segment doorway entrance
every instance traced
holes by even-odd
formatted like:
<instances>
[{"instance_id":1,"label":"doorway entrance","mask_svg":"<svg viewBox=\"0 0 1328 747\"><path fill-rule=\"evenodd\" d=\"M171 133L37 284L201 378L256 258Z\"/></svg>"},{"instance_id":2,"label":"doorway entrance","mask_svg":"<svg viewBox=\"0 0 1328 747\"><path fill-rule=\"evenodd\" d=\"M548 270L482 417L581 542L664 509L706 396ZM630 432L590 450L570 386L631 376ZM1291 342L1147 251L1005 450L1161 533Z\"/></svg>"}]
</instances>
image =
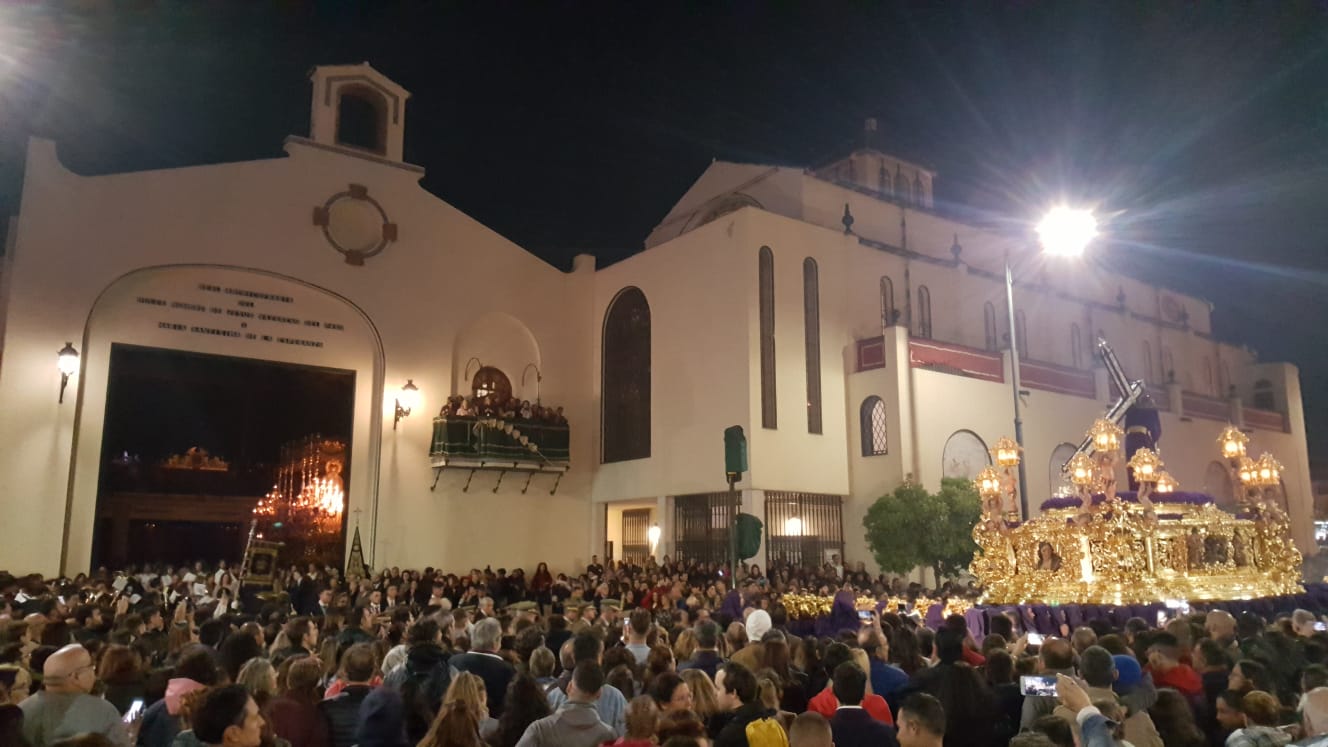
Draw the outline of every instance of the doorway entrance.
<instances>
[{"instance_id":1,"label":"doorway entrance","mask_svg":"<svg viewBox=\"0 0 1328 747\"><path fill-rule=\"evenodd\" d=\"M94 565L115 568L142 563L238 560L260 500L273 510L258 510L259 531L292 543L281 551L281 563L312 562L340 565L345 541L345 508L349 499L350 453L356 377L353 371L115 343L111 346L104 427L98 475L92 556ZM307 460L311 442L317 459Z\"/></svg>"}]
</instances>

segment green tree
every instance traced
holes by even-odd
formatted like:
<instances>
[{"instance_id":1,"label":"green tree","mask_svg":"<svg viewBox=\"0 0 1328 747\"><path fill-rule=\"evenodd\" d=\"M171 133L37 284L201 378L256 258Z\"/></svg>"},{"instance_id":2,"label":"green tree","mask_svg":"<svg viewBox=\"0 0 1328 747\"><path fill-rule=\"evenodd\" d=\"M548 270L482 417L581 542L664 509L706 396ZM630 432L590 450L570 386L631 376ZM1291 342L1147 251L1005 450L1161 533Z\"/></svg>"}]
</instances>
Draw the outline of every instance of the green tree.
<instances>
[{"instance_id":1,"label":"green tree","mask_svg":"<svg viewBox=\"0 0 1328 747\"><path fill-rule=\"evenodd\" d=\"M894 492L881 497L870 507L864 519L867 542L878 564L886 572L905 574L918 567L931 567L938 585L943 577L957 575L967 567L977 549L970 533L980 517L980 501L971 480L945 478L939 493L931 493L919 484L907 482L899 486Z\"/></svg>"}]
</instances>

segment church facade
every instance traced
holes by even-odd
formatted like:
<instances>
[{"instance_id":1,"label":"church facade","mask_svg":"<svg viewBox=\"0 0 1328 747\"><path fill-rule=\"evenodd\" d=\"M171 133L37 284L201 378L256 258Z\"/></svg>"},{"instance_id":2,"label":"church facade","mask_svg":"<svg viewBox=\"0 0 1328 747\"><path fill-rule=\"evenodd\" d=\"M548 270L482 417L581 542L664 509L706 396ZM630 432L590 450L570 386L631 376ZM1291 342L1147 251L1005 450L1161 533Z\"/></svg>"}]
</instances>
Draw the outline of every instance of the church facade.
<instances>
[{"instance_id":1,"label":"church facade","mask_svg":"<svg viewBox=\"0 0 1328 747\"><path fill-rule=\"evenodd\" d=\"M1064 487L1057 468L1115 396L1093 352L1099 336L1111 343L1130 377L1144 380L1163 414L1162 456L1183 487L1231 500L1215 437L1229 421L1249 432L1253 452L1272 451L1284 464L1289 507L1302 549L1312 548L1312 503L1298 372L1215 339L1207 302L1102 270L1047 262L995 232L944 217L933 207L931 171L869 148L817 170L719 162L710 165L646 239L644 251L606 268L581 255L567 272L552 267L419 187L422 169L401 160L408 93L366 64L315 69L310 136L287 138L283 159L84 177L61 165L54 142L30 143L20 214L11 224L0 287L0 444L0 567L71 573L89 568L96 532L111 351L118 346L174 350L354 372L353 425L348 441L345 517L373 567L574 566L598 556L653 553L719 559L733 495L725 481L722 431L741 424L749 446L749 468L735 487L742 509L764 520L767 533L755 561L819 561L835 553L871 564L860 522L872 500L909 478L935 488L943 476L971 476L987 462L986 448L1012 431L1011 366L1018 364L1023 378L1026 461L1031 507ZM484 393L499 379L515 399L563 408L569 458L555 470L526 460L456 460L444 453L434 416L454 397ZM1018 353L1008 351L1002 267L1007 253L1015 263ZM64 392L54 358L66 341L80 353ZM401 416L407 381L420 402Z\"/></svg>"}]
</instances>

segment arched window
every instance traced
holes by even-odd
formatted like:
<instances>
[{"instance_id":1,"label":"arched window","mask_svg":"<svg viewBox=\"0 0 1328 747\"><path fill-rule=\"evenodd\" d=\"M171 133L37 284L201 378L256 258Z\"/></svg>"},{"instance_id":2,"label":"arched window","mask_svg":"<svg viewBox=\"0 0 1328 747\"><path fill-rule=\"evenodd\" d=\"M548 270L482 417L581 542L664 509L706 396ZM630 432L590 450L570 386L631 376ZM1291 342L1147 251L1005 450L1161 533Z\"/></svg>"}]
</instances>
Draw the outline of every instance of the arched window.
<instances>
[{"instance_id":1,"label":"arched window","mask_svg":"<svg viewBox=\"0 0 1328 747\"><path fill-rule=\"evenodd\" d=\"M896 173L894 179L894 197L901 203L907 204L910 190L908 182L906 178L903 174L901 168L897 166Z\"/></svg>"},{"instance_id":2,"label":"arched window","mask_svg":"<svg viewBox=\"0 0 1328 747\"><path fill-rule=\"evenodd\" d=\"M1144 383L1154 383L1156 382L1151 345L1148 341L1143 341L1143 348Z\"/></svg>"},{"instance_id":3,"label":"arched window","mask_svg":"<svg viewBox=\"0 0 1328 747\"><path fill-rule=\"evenodd\" d=\"M999 349L1000 342L995 308L992 302L987 302L984 306L984 323L985 345L986 349L990 351L994 351Z\"/></svg>"},{"instance_id":4,"label":"arched window","mask_svg":"<svg viewBox=\"0 0 1328 747\"><path fill-rule=\"evenodd\" d=\"M897 313L894 305L893 284L891 279L887 276L880 277L880 290L882 322L883 327L889 327L894 325L897 317Z\"/></svg>"},{"instance_id":5,"label":"arched window","mask_svg":"<svg viewBox=\"0 0 1328 747\"><path fill-rule=\"evenodd\" d=\"M1067 461L1072 458L1078 448L1074 444L1062 443L1053 450L1049 466L1049 486L1053 495L1058 496L1070 495L1074 493L1074 487L1070 481L1068 475L1062 471Z\"/></svg>"},{"instance_id":6,"label":"arched window","mask_svg":"<svg viewBox=\"0 0 1328 747\"><path fill-rule=\"evenodd\" d=\"M356 85L341 89L338 101L336 139L337 143L367 150L382 155L386 151L387 109L382 96L368 87Z\"/></svg>"},{"instance_id":7,"label":"arched window","mask_svg":"<svg viewBox=\"0 0 1328 747\"><path fill-rule=\"evenodd\" d=\"M1072 324L1071 329L1071 342L1072 364L1075 368L1083 368L1083 360L1082 337L1080 327L1076 324Z\"/></svg>"},{"instance_id":8,"label":"arched window","mask_svg":"<svg viewBox=\"0 0 1328 747\"><path fill-rule=\"evenodd\" d=\"M864 400L860 408L861 444L863 456L871 456L888 454L888 434L885 404L881 398L876 396L870 396Z\"/></svg>"},{"instance_id":9,"label":"arched window","mask_svg":"<svg viewBox=\"0 0 1328 747\"><path fill-rule=\"evenodd\" d=\"M1161 346L1161 355L1164 381L1169 384L1175 382L1176 378L1176 374L1171 349L1166 346Z\"/></svg>"},{"instance_id":10,"label":"arched window","mask_svg":"<svg viewBox=\"0 0 1328 747\"><path fill-rule=\"evenodd\" d=\"M1252 389L1252 406L1257 409L1272 411L1277 409L1272 383L1264 378L1255 382Z\"/></svg>"},{"instance_id":11,"label":"arched window","mask_svg":"<svg viewBox=\"0 0 1328 747\"><path fill-rule=\"evenodd\" d=\"M1221 392L1222 396L1235 396L1235 383L1231 375L1229 364L1227 361L1221 361L1222 382L1221 383L1223 391Z\"/></svg>"},{"instance_id":12,"label":"arched window","mask_svg":"<svg viewBox=\"0 0 1328 747\"><path fill-rule=\"evenodd\" d=\"M1205 356L1203 360L1204 370L1204 381L1206 389L1206 393L1210 395L1218 395L1221 393L1217 391L1214 379L1214 373L1211 359Z\"/></svg>"},{"instance_id":13,"label":"arched window","mask_svg":"<svg viewBox=\"0 0 1328 747\"><path fill-rule=\"evenodd\" d=\"M913 198L916 205L925 206L924 191L923 184L919 176L915 175L913 191Z\"/></svg>"},{"instance_id":14,"label":"arched window","mask_svg":"<svg viewBox=\"0 0 1328 747\"><path fill-rule=\"evenodd\" d=\"M886 168L883 164L879 169L879 190L882 195L890 195L892 191L892 186L890 176Z\"/></svg>"},{"instance_id":15,"label":"arched window","mask_svg":"<svg viewBox=\"0 0 1328 747\"><path fill-rule=\"evenodd\" d=\"M762 422L763 427L773 429L777 427L776 369L775 344L774 268L772 250L764 245L759 251L758 268L760 331L760 367Z\"/></svg>"},{"instance_id":16,"label":"arched window","mask_svg":"<svg viewBox=\"0 0 1328 747\"><path fill-rule=\"evenodd\" d=\"M804 290L804 312L808 431L814 434L822 434L822 417L819 308L819 290L818 267L814 259L809 257L804 260L803 270Z\"/></svg>"},{"instance_id":17,"label":"arched window","mask_svg":"<svg viewBox=\"0 0 1328 747\"><path fill-rule=\"evenodd\" d=\"M609 463L650 457L651 440L651 327L650 310L644 293L637 287L628 287L619 292L606 311L603 333L602 374L603 423L602 430L602 463Z\"/></svg>"},{"instance_id":18,"label":"arched window","mask_svg":"<svg viewBox=\"0 0 1328 747\"><path fill-rule=\"evenodd\" d=\"M1018 356L1021 360L1025 360L1029 358L1029 343L1027 330L1026 317L1024 311L1018 310L1015 318L1018 349Z\"/></svg>"},{"instance_id":19,"label":"arched window","mask_svg":"<svg viewBox=\"0 0 1328 747\"><path fill-rule=\"evenodd\" d=\"M990 455L984 441L973 432L968 430L960 430L951 435L944 446L943 455L943 477L974 479L979 471L991 463Z\"/></svg>"},{"instance_id":20,"label":"arched window","mask_svg":"<svg viewBox=\"0 0 1328 747\"><path fill-rule=\"evenodd\" d=\"M917 333L918 337L926 339L932 338L932 321L930 291L926 285L920 285L918 289L918 326Z\"/></svg>"}]
</instances>

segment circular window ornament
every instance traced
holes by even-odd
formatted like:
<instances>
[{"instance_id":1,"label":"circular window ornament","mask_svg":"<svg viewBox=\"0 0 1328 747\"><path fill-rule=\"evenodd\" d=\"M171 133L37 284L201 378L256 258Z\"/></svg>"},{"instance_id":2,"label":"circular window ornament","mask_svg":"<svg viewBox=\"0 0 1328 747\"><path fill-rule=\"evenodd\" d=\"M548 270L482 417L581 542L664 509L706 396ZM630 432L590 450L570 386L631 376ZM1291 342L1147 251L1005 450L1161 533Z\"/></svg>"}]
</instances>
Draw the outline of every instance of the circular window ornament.
<instances>
[{"instance_id":1,"label":"circular window ornament","mask_svg":"<svg viewBox=\"0 0 1328 747\"><path fill-rule=\"evenodd\" d=\"M397 239L397 225L391 222L381 205L369 195L367 187L351 183L347 190L333 195L321 206L314 208L313 224L321 227L325 238L334 249L343 255L347 264L358 266L363 265L365 260L382 252L388 244Z\"/></svg>"}]
</instances>

